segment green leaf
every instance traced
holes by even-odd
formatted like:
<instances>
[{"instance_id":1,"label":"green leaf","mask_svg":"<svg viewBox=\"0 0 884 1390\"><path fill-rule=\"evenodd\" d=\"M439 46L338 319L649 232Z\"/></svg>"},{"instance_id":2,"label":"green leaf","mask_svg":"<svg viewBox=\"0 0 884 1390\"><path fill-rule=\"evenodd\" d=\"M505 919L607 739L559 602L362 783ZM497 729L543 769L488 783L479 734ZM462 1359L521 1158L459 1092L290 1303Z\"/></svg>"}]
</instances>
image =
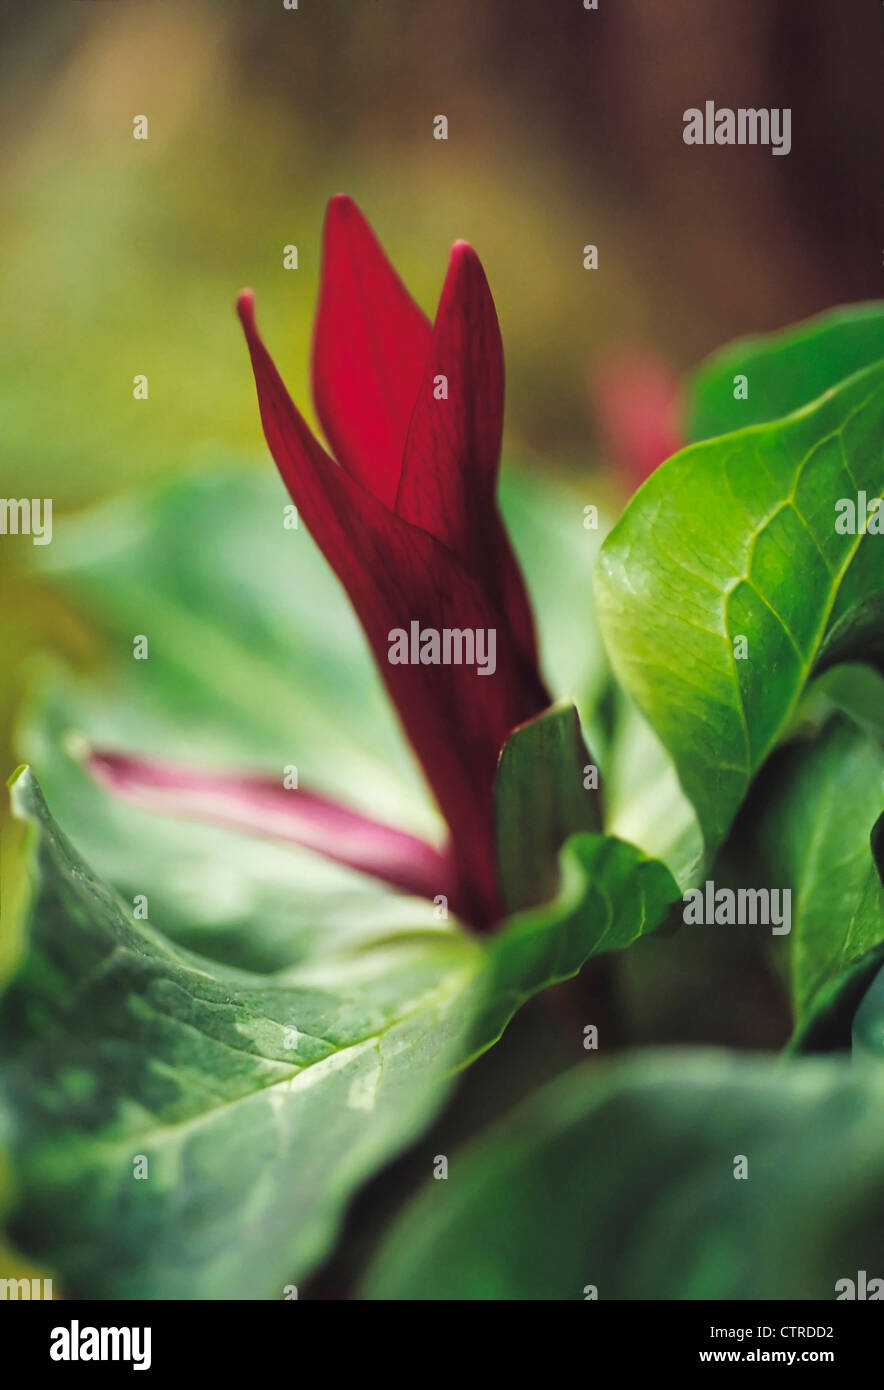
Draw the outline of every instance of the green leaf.
<instances>
[{"instance_id":1,"label":"green leaf","mask_svg":"<svg viewBox=\"0 0 884 1390\"><path fill-rule=\"evenodd\" d=\"M516 1008L534 992L577 971L590 953L622 946L660 921L674 888L667 873L630 846L598 836L573 836L562 856L562 889L551 905L514 919L485 946L450 927L431 924L432 904L411 902L415 928L355 942L333 930L312 936L297 964L270 976L236 969L185 951L140 919L89 869L53 822L31 772L23 770L13 784L17 813L33 822L38 886L31 913L30 942L0 1010L0 1130L8 1147L17 1192L11 1232L20 1249L59 1273L70 1297L281 1297L284 1284L302 1280L328 1250L350 1193L424 1127L441 1103L453 1073L497 1040ZM138 1155L149 1161L146 1180L133 1176Z\"/></svg>"},{"instance_id":2,"label":"green leaf","mask_svg":"<svg viewBox=\"0 0 884 1390\"><path fill-rule=\"evenodd\" d=\"M586 1064L558 1078L464 1150L449 1156L449 1181L430 1182L398 1220L369 1275L364 1294L370 1299L584 1299L591 1284L600 1299L834 1299L837 1281L884 1269L884 1072L816 1058L785 1064L722 1053L637 1053L621 1061ZM739 1156L748 1159L748 1178L735 1178Z\"/></svg>"},{"instance_id":3,"label":"green leaf","mask_svg":"<svg viewBox=\"0 0 884 1390\"><path fill-rule=\"evenodd\" d=\"M881 577L882 538L873 534L843 535L834 531L835 502L864 488L872 497L884 490L884 364L848 380L808 408L780 422L749 429L684 450L664 463L640 489L601 548L595 587L598 618L616 674L635 699L672 758L683 789L695 807L709 856L720 844L756 772L788 726L812 672L822 663L846 657L847 635L861 660L884 633L884 588Z\"/></svg>"},{"instance_id":4,"label":"green leaf","mask_svg":"<svg viewBox=\"0 0 884 1390\"><path fill-rule=\"evenodd\" d=\"M570 834L600 827L596 770L596 790L584 789L584 767L593 766L581 733L576 707L569 701L561 701L513 732L501 752L494 792L498 862L505 907L510 912L547 902L557 888L559 851Z\"/></svg>"},{"instance_id":5,"label":"green leaf","mask_svg":"<svg viewBox=\"0 0 884 1390\"><path fill-rule=\"evenodd\" d=\"M440 1101L452 1062L467 987L482 969L477 946L456 930L425 930L361 951L334 951L272 978L224 968L172 945L148 923L135 920L111 891L91 873L51 819L31 773L23 771L12 787L16 810L34 822L40 886L32 917L32 947L4 1000L0 1036L4 1061L0 1112L15 1166L20 1204L11 1228L18 1245L61 1272L66 1293L94 1297L281 1297L285 1282L297 1282L325 1251L349 1191L422 1127ZM133 1177L138 1154L148 1159L147 1179Z\"/></svg>"},{"instance_id":6,"label":"green leaf","mask_svg":"<svg viewBox=\"0 0 884 1390\"><path fill-rule=\"evenodd\" d=\"M850 306L816 316L784 332L739 340L715 355L700 367L689 384L688 438L695 442L753 425L770 422L795 411L844 379L884 358L884 304L870 303ZM734 378L740 374L748 378L747 399L734 399Z\"/></svg>"},{"instance_id":7,"label":"green leaf","mask_svg":"<svg viewBox=\"0 0 884 1390\"><path fill-rule=\"evenodd\" d=\"M792 890L790 953L793 1004L801 1045L817 1045L826 1037L828 1016L842 1014L856 1003L884 951L884 890L870 848L870 830L884 806L884 749L849 720L835 716L817 740L791 749L758 826L758 839L772 883ZM843 1042L849 1039L849 1017Z\"/></svg>"},{"instance_id":8,"label":"green leaf","mask_svg":"<svg viewBox=\"0 0 884 1390\"><path fill-rule=\"evenodd\" d=\"M559 860L560 886L557 896L545 906L525 911L510 919L503 930L489 941L482 1000L470 1056L481 1050L483 1039L499 1038L508 1019L529 997L549 985L573 977L588 958L609 950L622 950L664 924L672 904L681 898L677 886L665 865L642 854L636 847L612 837L583 833L569 838Z\"/></svg>"}]
</instances>

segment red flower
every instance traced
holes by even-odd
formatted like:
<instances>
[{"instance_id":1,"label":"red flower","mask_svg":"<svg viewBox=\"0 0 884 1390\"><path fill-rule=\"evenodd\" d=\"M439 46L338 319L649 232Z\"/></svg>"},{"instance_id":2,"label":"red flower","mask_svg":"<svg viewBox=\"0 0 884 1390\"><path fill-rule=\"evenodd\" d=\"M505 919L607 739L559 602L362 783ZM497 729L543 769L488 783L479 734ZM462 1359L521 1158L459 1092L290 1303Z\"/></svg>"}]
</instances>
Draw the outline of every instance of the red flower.
<instances>
[{"instance_id":1,"label":"red flower","mask_svg":"<svg viewBox=\"0 0 884 1390\"><path fill-rule=\"evenodd\" d=\"M550 704L540 675L530 603L495 501L503 416L503 352L496 312L480 261L466 242L454 244L434 326L410 298L355 203L340 195L329 204L325 225L322 278L313 354L315 406L337 463L315 438L289 396L255 326L254 295L244 290L237 305L249 346L266 441L299 512L346 591L366 633L380 673L451 832L445 860L415 840L377 825L365 833L356 859L322 840L331 804L314 797L312 809L303 792L273 794L266 783L239 783L253 828L269 795L278 814L300 797L290 835L315 846L402 886L423 882L426 894L450 893L455 911L478 926L500 915L493 812L493 785L499 752L512 730ZM156 801L157 787L193 799L193 775L103 754L93 757L93 770L120 790ZM207 778L203 791L221 788L230 807L231 779ZM337 807L336 813L353 829L360 818ZM405 873L400 859L412 853L415 868ZM426 663L395 660L421 652Z\"/></svg>"},{"instance_id":2,"label":"red flower","mask_svg":"<svg viewBox=\"0 0 884 1390\"><path fill-rule=\"evenodd\" d=\"M608 355L605 363L590 374L590 393L603 450L630 491L639 486L659 465L685 445L680 426L681 396L678 379L660 358L649 352L625 349Z\"/></svg>"}]
</instances>

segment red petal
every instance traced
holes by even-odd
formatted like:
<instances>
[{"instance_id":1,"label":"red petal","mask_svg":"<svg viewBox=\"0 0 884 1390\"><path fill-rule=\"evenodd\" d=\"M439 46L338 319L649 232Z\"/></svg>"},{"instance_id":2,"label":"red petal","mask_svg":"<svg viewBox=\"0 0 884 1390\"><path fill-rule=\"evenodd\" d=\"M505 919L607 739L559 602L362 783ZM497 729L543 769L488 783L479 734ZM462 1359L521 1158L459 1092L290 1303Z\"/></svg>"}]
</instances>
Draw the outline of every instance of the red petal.
<instances>
[{"instance_id":1,"label":"red petal","mask_svg":"<svg viewBox=\"0 0 884 1390\"><path fill-rule=\"evenodd\" d=\"M313 350L313 385L317 414L334 453L345 469L391 509L396 495L407 431L430 342L430 322L409 295L362 214L350 199L340 194L329 202L325 224L321 285Z\"/></svg>"},{"instance_id":2,"label":"red petal","mask_svg":"<svg viewBox=\"0 0 884 1390\"><path fill-rule=\"evenodd\" d=\"M498 754L511 729L550 703L535 668L527 665L498 611L478 583L444 544L392 513L325 454L296 410L256 330L251 293L243 292L238 305L252 358L262 420L269 448L304 521L342 583L363 626L385 684L450 829L457 861L465 876L471 921L486 920L497 911L492 792ZM473 665L390 665L388 658L391 629L409 629L413 621L422 629L496 630L496 671L482 676Z\"/></svg>"},{"instance_id":3,"label":"red petal","mask_svg":"<svg viewBox=\"0 0 884 1390\"><path fill-rule=\"evenodd\" d=\"M473 248L463 241L454 244L435 320L431 344L408 435L395 511L412 524L423 527L454 552L487 592L505 620L527 662L537 665L536 641L529 599L495 502L503 423L504 385L503 349L495 305L481 264ZM447 398L437 398L443 376L447 385Z\"/></svg>"},{"instance_id":4,"label":"red petal","mask_svg":"<svg viewBox=\"0 0 884 1390\"><path fill-rule=\"evenodd\" d=\"M89 750L84 761L94 777L115 793L147 809L230 826L259 835L301 845L407 892L430 898L440 893L452 895L452 867L447 857L416 837L372 820L329 799L302 789L287 789L271 779L220 774L108 752Z\"/></svg>"}]
</instances>

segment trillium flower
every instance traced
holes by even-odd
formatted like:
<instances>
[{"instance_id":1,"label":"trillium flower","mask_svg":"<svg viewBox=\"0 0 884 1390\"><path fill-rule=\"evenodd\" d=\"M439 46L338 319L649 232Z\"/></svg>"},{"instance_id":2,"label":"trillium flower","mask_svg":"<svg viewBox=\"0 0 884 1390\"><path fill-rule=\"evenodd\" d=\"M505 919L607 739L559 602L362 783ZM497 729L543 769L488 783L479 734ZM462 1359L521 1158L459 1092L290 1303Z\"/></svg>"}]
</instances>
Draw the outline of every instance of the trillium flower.
<instances>
[{"instance_id":1,"label":"trillium flower","mask_svg":"<svg viewBox=\"0 0 884 1390\"><path fill-rule=\"evenodd\" d=\"M495 847L493 788L499 754L510 733L551 703L539 672L534 624L526 589L495 500L503 420L504 376L502 343L494 304L478 255L462 240L453 246L434 325L409 296L360 211L348 197L338 196L328 204L313 358L315 408L333 456L318 441L293 403L257 331L253 292L243 290L237 305L249 348L265 437L287 489L358 615L388 693L450 831L444 852L304 790L289 791L264 779L206 775L105 752L90 755L92 772L117 791L154 807L218 819L296 841L410 891L447 896L460 917L482 928L501 914Z\"/></svg>"}]
</instances>

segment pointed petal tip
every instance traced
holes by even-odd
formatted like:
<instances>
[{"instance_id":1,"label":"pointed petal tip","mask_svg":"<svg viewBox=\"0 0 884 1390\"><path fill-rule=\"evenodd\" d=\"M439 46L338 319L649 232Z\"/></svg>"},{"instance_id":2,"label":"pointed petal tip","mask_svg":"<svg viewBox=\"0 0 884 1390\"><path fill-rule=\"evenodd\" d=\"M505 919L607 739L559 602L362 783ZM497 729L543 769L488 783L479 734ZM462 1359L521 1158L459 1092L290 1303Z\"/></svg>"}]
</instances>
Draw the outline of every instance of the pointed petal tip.
<instances>
[{"instance_id":1,"label":"pointed petal tip","mask_svg":"<svg viewBox=\"0 0 884 1390\"><path fill-rule=\"evenodd\" d=\"M326 213L327 217L334 215L345 215L352 211L360 212L358 206L352 198L346 193L340 192L331 196L327 204Z\"/></svg>"},{"instance_id":2,"label":"pointed petal tip","mask_svg":"<svg viewBox=\"0 0 884 1390\"><path fill-rule=\"evenodd\" d=\"M464 239L457 239L452 244L449 257L449 268L476 266L482 271L481 261L474 247Z\"/></svg>"},{"instance_id":3,"label":"pointed petal tip","mask_svg":"<svg viewBox=\"0 0 884 1390\"><path fill-rule=\"evenodd\" d=\"M254 327L255 315L255 294L251 288L244 288L238 294L236 300L236 307L237 313L244 328Z\"/></svg>"},{"instance_id":4,"label":"pointed petal tip","mask_svg":"<svg viewBox=\"0 0 884 1390\"><path fill-rule=\"evenodd\" d=\"M350 232L362 230L373 236L367 219L357 204L347 193L337 193L330 198L326 207L323 228L323 240L327 248L330 240L339 234L343 236Z\"/></svg>"},{"instance_id":5,"label":"pointed petal tip","mask_svg":"<svg viewBox=\"0 0 884 1390\"><path fill-rule=\"evenodd\" d=\"M452 244L444 283L450 288L455 286L458 293L478 292L492 298L486 274L479 256L474 247L467 241L459 239Z\"/></svg>"}]
</instances>

